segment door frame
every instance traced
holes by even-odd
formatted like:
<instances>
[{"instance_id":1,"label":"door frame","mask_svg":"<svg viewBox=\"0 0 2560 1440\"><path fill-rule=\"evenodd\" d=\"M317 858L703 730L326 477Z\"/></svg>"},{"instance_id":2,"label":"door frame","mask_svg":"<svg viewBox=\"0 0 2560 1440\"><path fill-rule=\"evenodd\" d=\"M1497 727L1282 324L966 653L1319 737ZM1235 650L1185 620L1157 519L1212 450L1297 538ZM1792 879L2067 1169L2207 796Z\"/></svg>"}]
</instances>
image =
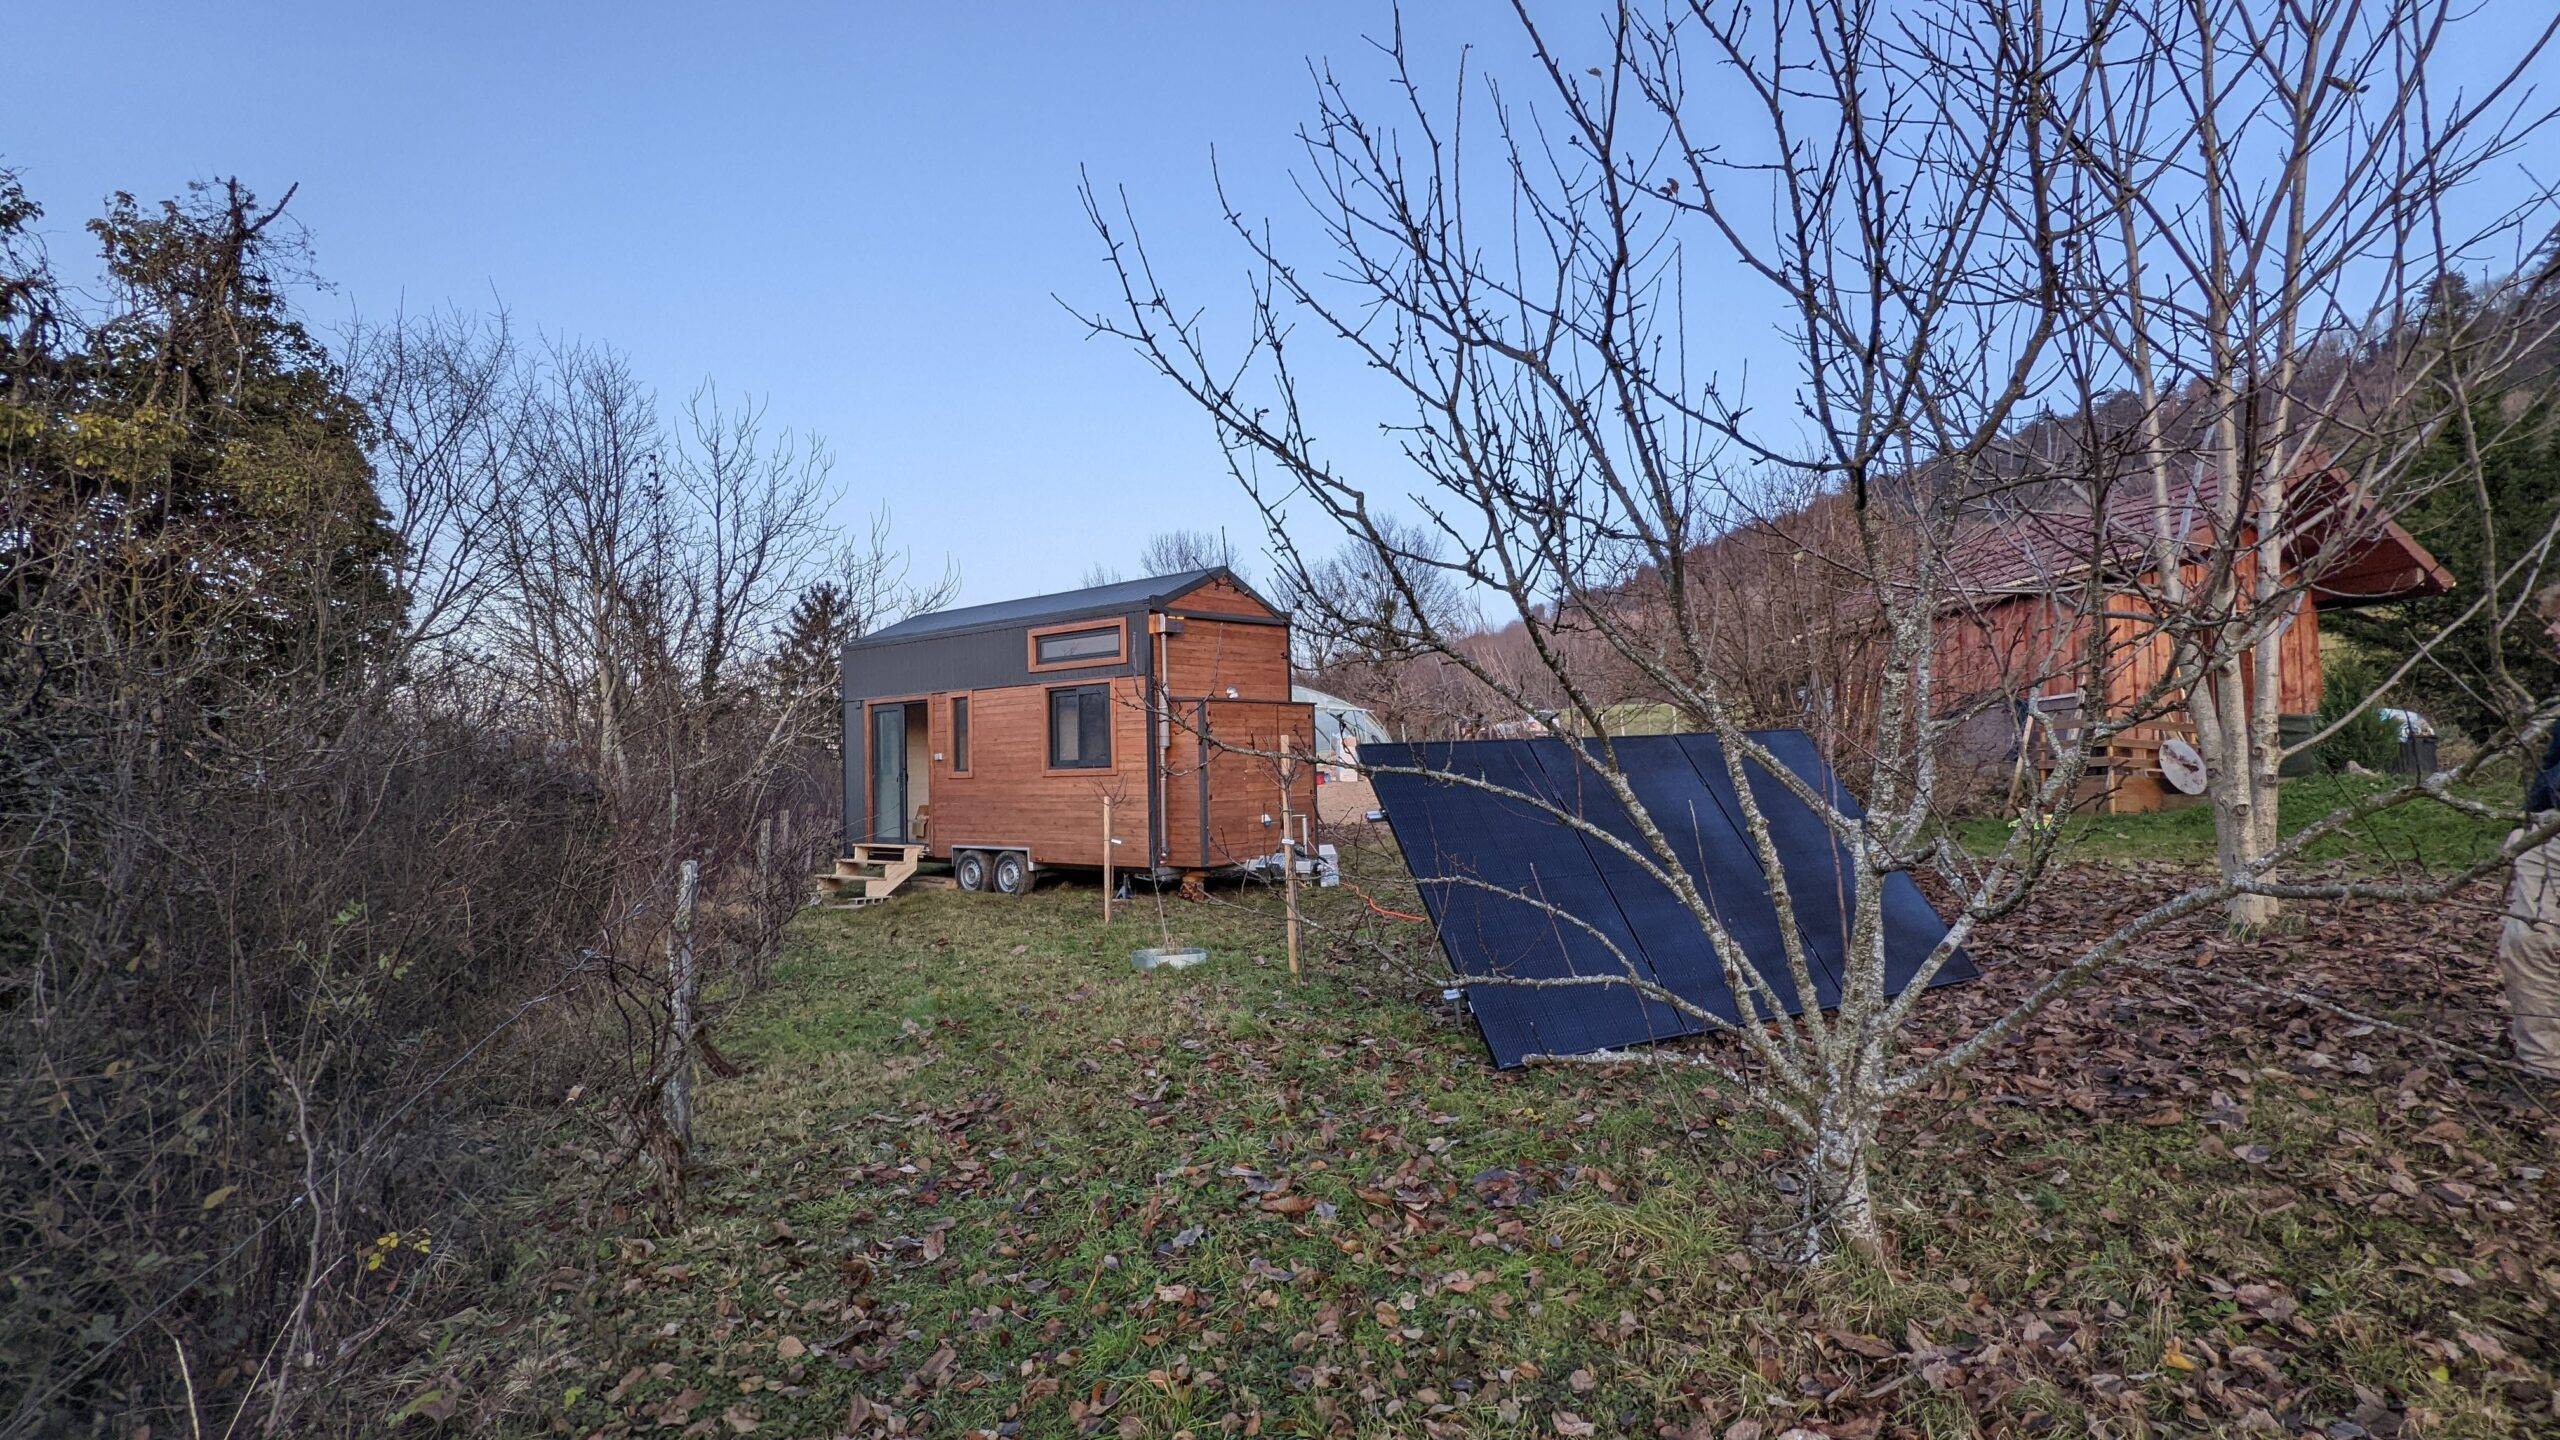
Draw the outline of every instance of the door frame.
<instances>
[{"instance_id":1,"label":"door frame","mask_svg":"<svg viewBox=\"0 0 2560 1440\"><path fill-rule=\"evenodd\" d=\"M863 777L867 844L916 844L909 832L906 800L911 794L915 754L906 741L913 709L925 706L927 738L926 763L931 764L931 714L928 696L876 698L865 702L864 759ZM878 718L881 711L899 712L900 782L900 805L893 835L884 837L881 832L878 750L879 737Z\"/></svg>"}]
</instances>

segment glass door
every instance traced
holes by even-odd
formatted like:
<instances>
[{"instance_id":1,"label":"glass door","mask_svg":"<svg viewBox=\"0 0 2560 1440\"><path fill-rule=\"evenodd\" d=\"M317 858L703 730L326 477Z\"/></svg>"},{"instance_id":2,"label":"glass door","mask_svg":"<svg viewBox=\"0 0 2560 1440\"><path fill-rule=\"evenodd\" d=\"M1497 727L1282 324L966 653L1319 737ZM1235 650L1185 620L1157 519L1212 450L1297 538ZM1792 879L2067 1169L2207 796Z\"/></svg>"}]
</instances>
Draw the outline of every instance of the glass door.
<instances>
[{"instance_id":1,"label":"glass door","mask_svg":"<svg viewBox=\"0 0 2560 1440\"><path fill-rule=\"evenodd\" d=\"M872 767L871 840L882 843L903 843L907 837L907 786L906 707L902 704L875 706L871 711Z\"/></svg>"}]
</instances>

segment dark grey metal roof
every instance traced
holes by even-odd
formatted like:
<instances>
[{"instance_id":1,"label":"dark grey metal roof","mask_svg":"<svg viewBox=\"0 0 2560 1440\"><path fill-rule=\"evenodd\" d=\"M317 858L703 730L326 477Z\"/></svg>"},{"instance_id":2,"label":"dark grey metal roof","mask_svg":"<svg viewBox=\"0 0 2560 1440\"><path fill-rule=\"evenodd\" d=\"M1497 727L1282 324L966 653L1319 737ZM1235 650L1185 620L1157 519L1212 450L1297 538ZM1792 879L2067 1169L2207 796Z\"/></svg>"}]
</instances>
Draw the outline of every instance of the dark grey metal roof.
<instances>
[{"instance_id":1,"label":"dark grey metal roof","mask_svg":"<svg viewBox=\"0 0 2560 1440\"><path fill-rule=\"evenodd\" d=\"M1157 607L1215 577L1234 578L1226 566L1162 575L1063 592L939 611L908 618L849 644L850 649L989 628L1036 624Z\"/></svg>"}]
</instances>

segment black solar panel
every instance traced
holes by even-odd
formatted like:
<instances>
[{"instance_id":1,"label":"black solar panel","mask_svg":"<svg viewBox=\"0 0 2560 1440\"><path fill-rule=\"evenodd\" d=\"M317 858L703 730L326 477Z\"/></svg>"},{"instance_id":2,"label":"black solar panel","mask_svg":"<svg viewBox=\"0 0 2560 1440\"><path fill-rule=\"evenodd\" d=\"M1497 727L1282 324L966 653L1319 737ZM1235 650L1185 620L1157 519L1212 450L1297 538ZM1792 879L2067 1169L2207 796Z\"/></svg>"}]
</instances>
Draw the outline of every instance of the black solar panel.
<instances>
[{"instance_id":1,"label":"black solar panel","mask_svg":"<svg viewBox=\"0 0 2560 1440\"><path fill-rule=\"evenodd\" d=\"M1820 895L1826 907L1819 922L1799 905L1799 920L1808 934L1822 934L1830 965L1837 971L1846 963L1848 896L1839 877L1849 869L1848 858L1826 826L1775 778L1755 776L1753 788L1775 832L1785 820L1778 842L1792 893ZM1883 901L1887 993L1899 993L1945 934L1945 926L1908 873L1888 876ZM1800 731L1754 732L1765 748L1833 806L1854 817L1863 816L1863 808L1822 761L1811 737ZM1723 747L1710 735L1681 736L1694 764L1724 773ZM1968 957L1958 955L1933 980L1934 984L1975 975ZM1797 866L1805 867L1806 881L1796 882Z\"/></svg>"},{"instance_id":2,"label":"black solar panel","mask_svg":"<svg viewBox=\"0 0 2560 1440\"><path fill-rule=\"evenodd\" d=\"M1561 740L1364 745L1378 795L1455 973L1464 979L1546 980L1636 975L1727 1021L1740 1014L1708 935L1678 896L1652 871L1653 852L1604 778ZM1785 960L1777 911L1746 830L1720 743L1710 735L1621 738L1615 751L1630 788L1736 946L1773 985L1786 1009L1799 1008ZM1470 1007L1498 1065L1508 1067L1535 1053L1578 1053L1697 1033L1707 1026L1625 984L1469 984ZM1746 765L1748 783L1768 822L1806 947L1818 1004L1836 1005L1849 952L1846 930L1854 875L1828 827L1780 780ZM1884 893L1886 983L1898 992L1946 930L1908 876L1895 875ZM1802 731L1754 732L1786 769L1851 813L1861 813ZM1534 797L1580 818L1597 836L1486 785ZM1934 984L1972 977L1974 967L1959 953L1934 978Z\"/></svg>"},{"instance_id":3,"label":"black solar panel","mask_svg":"<svg viewBox=\"0 0 2560 1440\"><path fill-rule=\"evenodd\" d=\"M1641 802L1656 821L1709 906L1745 954L1776 987L1779 1000L1793 1010L1798 993L1783 961L1783 930L1718 750L1711 767L1701 770L1679 736L1641 737L1620 743L1617 751ZM1818 1001L1827 1008L1839 1002L1839 946L1824 947L1820 920L1812 920L1800 896L1796 910ZM1666 891L1659 897L1671 907L1659 912L1671 944L1703 947L1706 941L1695 918ZM1792 894L1804 880L1789 841L1792 832L1773 812L1769 817ZM1724 989L1723 968L1701 947L1700 983ZM1814 816L1789 797L1802 821L1819 828ZM1728 994L1715 1009L1720 1015L1734 1006Z\"/></svg>"},{"instance_id":4,"label":"black solar panel","mask_svg":"<svg viewBox=\"0 0 2560 1440\"><path fill-rule=\"evenodd\" d=\"M1582 838L1535 805L1453 779L1427 781L1433 803L1408 808L1399 843L1410 853L1441 857L1423 898L1444 944L1471 957L1473 972L1533 980L1634 974L1646 983L1662 983L1591 862ZM1624 984L1544 989L1503 985L1519 1002L1477 1006L1478 1022L1498 1055L1583 1051L1694 1033L1694 1025L1675 1009ZM1569 810L1591 802L1555 782L1538 754L1527 747L1445 742L1398 748L1438 775L1471 777Z\"/></svg>"}]
</instances>

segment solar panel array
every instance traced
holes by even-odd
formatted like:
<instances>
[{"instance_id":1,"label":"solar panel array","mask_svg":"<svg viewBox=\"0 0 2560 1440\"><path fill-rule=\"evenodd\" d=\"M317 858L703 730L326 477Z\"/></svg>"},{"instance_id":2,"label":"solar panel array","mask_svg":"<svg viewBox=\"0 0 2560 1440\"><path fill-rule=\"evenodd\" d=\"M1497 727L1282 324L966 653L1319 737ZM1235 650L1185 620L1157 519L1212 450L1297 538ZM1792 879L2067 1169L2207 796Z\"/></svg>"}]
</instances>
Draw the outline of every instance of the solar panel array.
<instances>
[{"instance_id":1,"label":"solar panel array","mask_svg":"<svg viewBox=\"0 0 2560 1440\"><path fill-rule=\"evenodd\" d=\"M1364 744L1364 765L1434 774L1372 773L1375 788L1455 974L1482 982L1467 986L1470 1006L1497 1064L1508 1069L1532 1054L1587 1052L1700 1033L1709 1026L1628 984L1592 982L1632 974L1727 1022L1740 1016L1706 932L1678 895L1634 859L1504 791L1533 797L1653 855L1613 791L1560 739ZM1622 773L1707 905L1791 1009L1798 1009L1777 914L1716 736L1696 734L1623 738L1614 742ZM1746 781L1771 830L1820 1005L1831 1007L1841 995L1857 875L1829 827L1787 785L1747 763ZM1889 876L1883 899L1887 985L1898 994L1947 931L1908 875ZM1786 768L1846 814L1862 813L1802 731L1765 731L1753 735ZM1971 978L1975 968L1960 952L1935 974L1932 984Z\"/></svg>"}]
</instances>

